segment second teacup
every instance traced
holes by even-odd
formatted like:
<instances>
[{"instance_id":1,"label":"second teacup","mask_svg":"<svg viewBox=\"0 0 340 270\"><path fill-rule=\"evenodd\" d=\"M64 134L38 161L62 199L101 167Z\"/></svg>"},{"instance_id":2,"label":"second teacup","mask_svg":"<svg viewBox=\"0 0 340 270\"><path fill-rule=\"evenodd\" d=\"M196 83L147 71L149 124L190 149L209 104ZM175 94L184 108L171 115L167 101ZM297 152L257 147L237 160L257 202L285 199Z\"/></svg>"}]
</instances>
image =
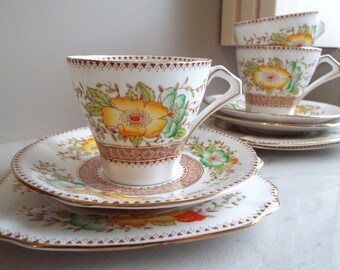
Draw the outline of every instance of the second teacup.
<instances>
[{"instance_id":1,"label":"second teacup","mask_svg":"<svg viewBox=\"0 0 340 270\"><path fill-rule=\"evenodd\" d=\"M320 15L318 11L313 11L311 12L307 12L295 13L270 17L265 17L253 20L243 21L237 22L234 24L235 38L238 45L259 45L282 46L288 46L299 47L303 46L308 47L313 45L315 40L325 31L325 24L319 19Z\"/></svg>"},{"instance_id":2,"label":"second teacup","mask_svg":"<svg viewBox=\"0 0 340 270\"><path fill-rule=\"evenodd\" d=\"M310 47L295 47L273 46L237 46L236 51L239 76L243 83L243 91L245 95L246 105L246 110L252 112L289 115L294 113L295 106L303 97L317 86L331 79L335 78L340 71L339 63L335 59L328 55L320 56L323 49ZM308 85L314 73L317 66L322 63L327 63L331 65L331 70L319 78L309 86Z\"/></svg>"}]
</instances>

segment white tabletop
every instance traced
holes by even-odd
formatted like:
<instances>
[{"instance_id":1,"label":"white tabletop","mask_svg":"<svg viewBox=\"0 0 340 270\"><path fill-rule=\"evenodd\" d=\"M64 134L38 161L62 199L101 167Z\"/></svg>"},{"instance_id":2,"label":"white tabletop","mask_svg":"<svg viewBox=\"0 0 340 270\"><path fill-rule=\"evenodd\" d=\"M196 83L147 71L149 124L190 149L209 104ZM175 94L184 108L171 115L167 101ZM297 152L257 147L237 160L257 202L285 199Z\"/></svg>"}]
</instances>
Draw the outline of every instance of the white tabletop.
<instances>
[{"instance_id":1,"label":"white tabletop","mask_svg":"<svg viewBox=\"0 0 340 270\"><path fill-rule=\"evenodd\" d=\"M227 235L204 240L181 244L173 244L142 249L119 251L87 252L39 251L23 248L10 243L0 242L0 269L83 269L149 269L264 269L324 269L331 270L340 268L340 148L322 150L281 152L261 150L256 150L259 156L263 159L265 164L260 173L276 185L280 192L281 208L275 213L266 218L256 226ZM11 157L30 141L18 142L0 145L0 175L9 169Z\"/></svg>"}]
</instances>

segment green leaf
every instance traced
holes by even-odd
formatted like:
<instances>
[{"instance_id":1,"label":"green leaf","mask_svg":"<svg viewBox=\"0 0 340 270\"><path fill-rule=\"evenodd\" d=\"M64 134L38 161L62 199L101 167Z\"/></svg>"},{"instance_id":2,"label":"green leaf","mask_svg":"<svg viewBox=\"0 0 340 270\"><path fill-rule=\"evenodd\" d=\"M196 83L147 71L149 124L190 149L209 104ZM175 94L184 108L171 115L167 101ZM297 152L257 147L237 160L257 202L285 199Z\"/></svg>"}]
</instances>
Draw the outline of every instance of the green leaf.
<instances>
[{"instance_id":1,"label":"green leaf","mask_svg":"<svg viewBox=\"0 0 340 270\"><path fill-rule=\"evenodd\" d=\"M186 134L186 130L184 128L180 128L177 132L175 136L173 137L177 140L179 140L183 138Z\"/></svg>"},{"instance_id":2,"label":"green leaf","mask_svg":"<svg viewBox=\"0 0 340 270\"><path fill-rule=\"evenodd\" d=\"M294 61L290 61L288 64L288 68L287 69L290 74L295 70L296 66L296 62Z\"/></svg>"},{"instance_id":3,"label":"green leaf","mask_svg":"<svg viewBox=\"0 0 340 270\"><path fill-rule=\"evenodd\" d=\"M138 95L136 93L135 94L131 88L130 88L127 93L126 96L127 97L133 99L138 99Z\"/></svg>"},{"instance_id":4,"label":"green leaf","mask_svg":"<svg viewBox=\"0 0 340 270\"><path fill-rule=\"evenodd\" d=\"M242 71L244 72L242 72L245 77L251 76L252 72L249 68L247 68Z\"/></svg>"},{"instance_id":5,"label":"green leaf","mask_svg":"<svg viewBox=\"0 0 340 270\"><path fill-rule=\"evenodd\" d=\"M110 96L98 89L88 87L87 89L92 99L98 104L102 106L110 106Z\"/></svg>"},{"instance_id":6,"label":"green leaf","mask_svg":"<svg viewBox=\"0 0 340 270\"><path fill-rule=\"evenodd\" d=\"M193 149L192 153L195 155L199 155L198 156L202 154L203 152L204 154L205 149L202 145L198 144L192 144L191 146Z\"/></svg>"},{"instance_id":7,"label":"green leaf","mask_svg":"<svg viewBox=\"0 0 340 270\"><path fill-rule=\"evenodd\" d=\"M129 138L130 142L136 147L137 147L141 144L142 140L143 140L141 136L132 136L130 137Z\"/></svg>"},{"instance_id":8,"label":"green leaf","mask_svg":"<svg viewBox=\"0 0 340 270\"><path fill-rule=\"evenodd\" d=\"M169 222L152 222L153 225L162 226L172 226L176 225L176 222L172 221L167 221Z\"/></svg>"},{"instance_id":9,"label":"green leaf","mask_svg":"<svg viewBox=\"0 0 340 270\"><path fill-rule=\"evenodd\" d=\"M210 143L209 142L209 146L205 149L212 152L214 152L216 150L216 146L214 144Z\"/></svg>"},{"instance_id":10,"label":"green leaf","mask_svg":"<svg viewBox=\"0 0 340 270\"><path fill-rule=\"evenodd\" d=\"M62 218L67 219L71 217L72 215L72 213L64 210L60 211L55 212L56 215Z\"/></svg>"},{"instance_id":11,"label":"green leaf","mask_svg":"<svg viewBox=\"0 0 340 270\"><path fill-rule=\"evenodd\" d=\"M309 25L305 24L304 23L302 30L303 28L303 32L302 33L306 34L310 34L311 33L311 29Z\"/></svg>"},{"instance_id":12,"label":"green leaf","mask_svg":"<svg viewBox=\"0 0 340 270\"><path fill-rule=\"evenodd\" d=\"M117 139L115 135L113 134L111 134L111 138L116 142L117 142Z\"/></svg>"},{"instance_id":13,"label":"green leaf","mask_svg":"<svg viewBox=\"0 0 340 270\"><path fill-rule=\"evenodd\" d=\"M214 169L216 173L216 174L220 175L227 169L228 165L226 164L222 165L218 167L215 167Z\"/></svg>"},{"instance_id":14,"label":"green leaf","mask_svg":"<svg viewBox=\"0 0 340 270\"><path fill-rule=\"evenodd\" d=\"M280 59L276 57L274 57L273 60L276 68L282 68L283 64L283 61Z\"/></svg>"},{"instance_id":15,"label":"green leaf","mask_svg":"<svg viewBox=\"0 0 340 270\"><path fill-rule=\"evenodd\" d=\"M138 81L137 86L141 93L141 95L144 101L147 102L151 101L155 101L155 91L153 90L149 87L143 83Z\"/></svg>"},{"instance_id":16,"label":"green leaf","mask_svg":"<svg viewBox=\"0 0 340 270\"><path fill-rule=\"evenodd\" d=\"M276 41L281 42L287 41L287 36L285 34L277 33L273 33L272 35Z\"/></svg>"},{"instance_id":17,"label":"green leaf","mask_svg":"<svg viewBox=\"0 0 340 270\"><path fill-rule=\"evenodd\" d=\"M252 61L247 61L246 67L247 66L252 73L253 70L257 70L258 68L258 64L256 62Z\"/></svg>"},{"instance_id":18,"label":"green leaf","mask_svg":"<svg viewBox=\"0 0 340 270\"><path fill-rule=\"evenodd\" d=\"M101 107L96 104L96 105L89 103L88 103L84 105L85 110L92 116L100 116L102 115L101 108Z\"/></svg>"}]
</instances>

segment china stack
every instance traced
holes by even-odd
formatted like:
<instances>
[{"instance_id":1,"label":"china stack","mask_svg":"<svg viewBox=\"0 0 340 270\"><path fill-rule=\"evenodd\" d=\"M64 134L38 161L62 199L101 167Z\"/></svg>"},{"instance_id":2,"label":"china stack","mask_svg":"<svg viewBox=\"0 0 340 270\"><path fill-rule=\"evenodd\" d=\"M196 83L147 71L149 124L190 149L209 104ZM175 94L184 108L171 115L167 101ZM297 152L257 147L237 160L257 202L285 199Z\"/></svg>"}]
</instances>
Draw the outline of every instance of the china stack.
<instances>
[{"instance_id":1,"label":"china stack","mask_svg":"<svg viewBox=\"0 0 340 270\"><path fill-rule=\"evenodd\" d=\"M28 145L15 154L12 161L12 169L0 181L0 239L36 249L77 250L112 250L147 247L151 246L192 241L225 234L250 227L278 209L280 203L277 188L258 173L264 163L247 143L224 132L201 125L205 118L222 106L228 98L238 94L241 89L241 81L222 66L210 67L211 59L156 56L74 56L67 59L73 73L73 89L89 126L43 137ZM226 94L212 102L211 106L199 113L199 106L202 101L206 85L214 75L223 76L232 86Z\"/></svg>"},{"instance_id":2,"label":"china stack","mask_svg":"<svg viewBox=\"0 0 340 270\"><path fill-rule=\"evenodd\" d=\"M322 49L314 46L314 42L325 30L325 25L320 19L319 11L297 13L237 22L234 24L236 44L236 55L238 74L243 84L243 94L225 105L215 116L219 127L248 142L254 147L283 150L302 150L337 146L340 142L340 107L326 103L304 100L306 95L321 85L340 76L340 63L330 55L321 55ZM309 83L317 67L324 63L330 65L330 71ZM214 95L205 97L205 101L209 104L220 96Z\"/></svg>"}]
</instances>

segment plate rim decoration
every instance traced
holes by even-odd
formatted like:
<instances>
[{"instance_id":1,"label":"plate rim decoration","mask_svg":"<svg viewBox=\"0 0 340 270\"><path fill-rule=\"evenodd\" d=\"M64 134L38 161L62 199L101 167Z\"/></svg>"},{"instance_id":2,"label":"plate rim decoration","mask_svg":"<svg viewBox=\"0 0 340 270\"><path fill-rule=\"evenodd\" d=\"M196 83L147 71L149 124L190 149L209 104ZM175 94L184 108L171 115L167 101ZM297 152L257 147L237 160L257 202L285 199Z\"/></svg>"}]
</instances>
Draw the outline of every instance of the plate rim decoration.
<instances>
[{"instance_id":1,"label":"plate rim decoration","mask_svg":"<svg viewBox=\"0 0 340 270\"><path fill-rule=\"evenodd\" d=\"M228 116L218 112L216 112L211 116L228 121L234 125L241 126L251 130L256 130L263 133L291 134L298 133L325 130L335 128L340 126L340 120L334 120L330 122L318 124L295 124L281 123L260 121L241 119L233 117Z\"/></svg>"},{"instance_id":2,"label":"plate rim decoration","mask_svg":"<svg viewBox=\"0 0 340 270\"><path fill-rule=\"evenodd\" d=\"M131 196L125 196L122 198L112 198L108 197L104 199L87 194L81 194L81 196L71 191L67 192L57 188L49 186L41 180L34 178L29 172L33 170L22 165L26 156L31 150L34 151L35 147L44 144L48 145L49 139L53 140L59 136L63 136L66 138L71 134L79 132L87 132L91 134L89 127L81 127L83 128L73 129L53 135L45 136L28 145L16 153L12 160L12 169L17 178L25 185L41 194L51 197L65 203L75 206L105 208L109 209L120 208L129 209L127 208L136 209L167 208L174 206L179 206L198 203L220 196L234 188L238 187L252 178L260 168L261 160L257 155L253 148L243 141L237 138L220 131L206 127L201 127L192 135L192 139L198 131L218 134L223 138L227 138L237 143L237 147L242 147L249 160L248 170L232 182L223 186L216 184L216 188L212 191L207 189L201 194L192 194L185 197L177 197L154 199L154 201L146 200L138 200ZM201 176L197 182L208 177L205 171L205 175ZM78 178L79 168L79 164L75 170ZM54 153L46 153L51 156ZM64 168L67 170L67 164ZM203 166L204 170L208 169ZM187 153L186 149L183 153ZM29 165L34 167L34 164ZM166 194L173 194L171 193L163 193ZM51 142L55 144L56 142ZM52 152L57 150L52 150Z\"/></svg>"},{"instance_id":3,"label":"plate rim decoration","mask_svg":"<svg viewBox=\"0 0 340 270\"><path fill-rule=\"evenodd\" d=\"M6 207L0 208L0 214L3 218L4 226L0 220L0 240L28 248L37 250L94 251L135 249L160 245L191 242L224 235L235 232L254 226L279 209L280 205L279 191L274 184L260 175L256 175L256 180L249 187L245 191L246 185L239 188L233 192L227 194L234 196L237 192L245 197L236 204L235 209L229 207L219 208L220 210L207 219L205 208L225 200L222 198L209 201L189 208L183 211L200 213L198 209L202 209L204 218L191 221L182 221L178 220L171 226L151 225L149 230L143 230L148 224L135 227L131 225L127 225L131 230L130 234L122 228L118 228L114 236L107 231L90 229L83 227L79 227L82 214L68 217L63 208L51 205L36 193L30 193L24 194L19 192L8 200L12 205L15 212L10 214ZM10 169L6 174L0 178L0 193L12 191L15 176ZM68 222L68 225L63 225L59 222L46 227L44 225L55 212L61 213L59 217L63 223ZM24 211L39 214L41 209L47 210L47 217L41 220L33 218ZM1 196L0 201L6 199L6 196ZM232 217L225 212L232 211ZM177 207L175 214L182 209ZM92 215L99 215L95 211ZM1 186L5 188L1 192ZM30 202L25 209L28 201Z\"/></svg>"},{"instance_id":4,"label":"plate rim decoration","mask_svg":"<svg viewBox=\"0 0 340 270\"><path fill-rule=\"evenodd\" d=\"M260 149L273 150L293 151L298 150L316 150L321 149L334 148L340 146L340 129L333 129L333 131L338 131L339 136L336 138L326 138L322 140L315 139L301 139L301 141L283 141L278 138L276 142L269 142L264 140L265 138L257 140L253 139L245 138L241 137L246 134L238 133L239 132L243 132L238 130L230 130L226 127L222 128L215 122L221 121L221 124L223 124L223 120L221 119L211 117L207 123L207 125L211 128L217 129L221 131L231 135L239 138L239 139L244 141L254 148ZM255 136L261 137L261 134L256 134ZM328 132L327 130L322 132ZM251 133L249 136L253 136Z\"/></svg>"},{"instance_id":5,"label":"plate rim decoration","mask_svg":"<svg viewBox=\"0 0 340 270\"><path fill-rule=\"evenodd\" d=\"M218 111L231 117L254 121L255 120L261 121L272 122L302 124L319 124L326 123L333 120L340 118L340 107L335 105L316 101L306 100L301 100L301 105L306 104L304 105L312 104L316 106L328 106L339 110L339 114L326 115L328 114L318 115L283 115L281 114L279 115L267 113L253 112L248 112L243 109L237 109L225 106ZM216 98L220 96L218 93L214 95L209 95L204 97L204 102L208 104L212 103L212 99ZM235 100L244 100L244 94L234 99Z\"/></svg>"}]
</instances>

